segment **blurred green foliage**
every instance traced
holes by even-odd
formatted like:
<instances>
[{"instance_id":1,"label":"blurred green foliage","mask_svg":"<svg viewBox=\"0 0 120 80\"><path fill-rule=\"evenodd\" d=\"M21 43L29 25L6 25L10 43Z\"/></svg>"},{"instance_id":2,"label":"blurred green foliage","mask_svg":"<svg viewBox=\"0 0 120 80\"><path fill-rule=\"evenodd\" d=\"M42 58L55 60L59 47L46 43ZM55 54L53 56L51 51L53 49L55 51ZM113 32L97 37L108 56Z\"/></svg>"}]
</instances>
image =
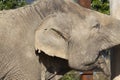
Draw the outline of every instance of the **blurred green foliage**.
<instances>
[{"instance_id":1,"label":"blurred green foliage","mask_svg":"<svg viewBox=\"0 0 120 80\"><path fill-rule=\"evenodd\" d=\"M109 0L91 0L91 7L92 9L100 12L105 14L109 14L110 13L109 6ZM74 0L72 1L78 2L78 0Z\"/></svg>"},{"instance_id":2,"label":"blurred green foliage","mask_svg":"<svg viewBox=\"0 0 120 80\"><path fill-rule=\"evenodd\" d=\"M13 9L26 5L26 1L24 0L0 0L0 10L7 9L5 10L9 9Z\"/></svg>"},{"instance_id":3,"label":"blurred green foliage","mask_svg":"<svg viewBox=\"0 0 120 80\"><path fill-rule=\"evenodd\" d=\"M109 0L92 0L92 4L91 5L93 10L95 10L105 14L109 14L110 13L109 6Z\"/></svg>"},{"instance_id":4,"label":"blurred green foliage","mask_svg":"<svg viewBox=\"0 0 120 80\"><path fill-rule=\"evenodd\" d=\"M63 78L59 80L80 80L80 72L72 71L68 72L67 74L65 74Z\"/></svg>"}]
</instances>

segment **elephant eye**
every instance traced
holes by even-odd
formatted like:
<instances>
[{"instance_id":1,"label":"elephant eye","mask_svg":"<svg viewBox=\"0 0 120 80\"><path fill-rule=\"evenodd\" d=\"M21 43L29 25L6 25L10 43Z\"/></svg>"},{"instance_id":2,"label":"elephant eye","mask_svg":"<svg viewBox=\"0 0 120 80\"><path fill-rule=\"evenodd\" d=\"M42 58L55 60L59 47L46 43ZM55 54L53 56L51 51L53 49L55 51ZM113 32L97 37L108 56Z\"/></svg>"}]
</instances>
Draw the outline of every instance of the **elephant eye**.
<instances>
[{"instance_id":1,"label":"elephant eye","mask_svg":"<svg viewBox=\"0 0 120 80\"><path fill-rule=\"evenodd\" d=\"M98 23L95 24L91 27L94 28L100 29L101 25Z\"/></svg>"}]
</instances>

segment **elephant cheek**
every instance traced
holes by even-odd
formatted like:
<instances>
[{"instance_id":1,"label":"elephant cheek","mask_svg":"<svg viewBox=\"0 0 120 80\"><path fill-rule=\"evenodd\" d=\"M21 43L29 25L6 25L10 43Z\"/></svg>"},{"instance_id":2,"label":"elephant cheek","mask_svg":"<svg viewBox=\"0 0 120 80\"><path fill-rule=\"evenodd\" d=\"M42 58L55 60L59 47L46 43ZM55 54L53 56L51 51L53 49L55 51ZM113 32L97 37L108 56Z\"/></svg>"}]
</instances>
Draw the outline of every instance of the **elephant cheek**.
<instances>
[{"instance_id":1,"label":"elephant cheek","mask_svg":"<svg viewBox=\"0 0 120 80\"><path fill-rule=\"evenodd\" d=\"M83 60L82 56L80 56L80 53L70 53L68 61L70 67L77 70L80 70L83 62L82 60Z\"/></svg>"},{"instance_id":2,"label":"elephant cheek","mask_svg":"<svg viewBox=\"0 0 120 80\"><path fill-rule=\"evenodd\" d=\"M71 54L69 56L68 62L70 67L74 69L78 69L79 65L78 62L79 60L75 57L73 56L75 55ZM77 61L77 60L78 60L78 61Z\"/></svg>"},{"instance_id":3,"label":"elephant cheek","mask_svg":"<svg viewBox=\"0 0 120 80\"><path fill-rule=\"evenodd\" d=\"M97 55L95 55L89 54L85 52L83 53L79 51L79 52L74 53L70 53L69 57L68 58L68 63L70 67L76 70L88 70L93 68L95 66L86 66L93 63L94 63L97 57Z\"/></svg>"}]
</instances>

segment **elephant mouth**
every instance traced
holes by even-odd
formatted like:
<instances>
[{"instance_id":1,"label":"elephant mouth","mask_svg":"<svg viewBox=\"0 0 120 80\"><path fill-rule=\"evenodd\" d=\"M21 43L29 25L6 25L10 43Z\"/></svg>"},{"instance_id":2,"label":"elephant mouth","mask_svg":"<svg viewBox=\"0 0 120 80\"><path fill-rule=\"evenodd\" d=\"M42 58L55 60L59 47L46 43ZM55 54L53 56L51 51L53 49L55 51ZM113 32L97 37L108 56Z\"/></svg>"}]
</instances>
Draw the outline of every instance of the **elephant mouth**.
<instances>
[{"instance_id":1,"label":"elephant mouth","mask_svg":"<svg viewBox=\"0 0 120 80\"><path fill-rule=\"evenodd\" d=\"M72 69L69 67L68 60L54 56L55 57L47 55L45 52L41 51L41 52L38 50L36 50L36 55L39 56L39 62L41 63L42 61L42 63L45 67L48 72L54 74L59 75L63 75ZM40 53L39 54L39 52L40 52Z\"/></svg>"}]
</instances>

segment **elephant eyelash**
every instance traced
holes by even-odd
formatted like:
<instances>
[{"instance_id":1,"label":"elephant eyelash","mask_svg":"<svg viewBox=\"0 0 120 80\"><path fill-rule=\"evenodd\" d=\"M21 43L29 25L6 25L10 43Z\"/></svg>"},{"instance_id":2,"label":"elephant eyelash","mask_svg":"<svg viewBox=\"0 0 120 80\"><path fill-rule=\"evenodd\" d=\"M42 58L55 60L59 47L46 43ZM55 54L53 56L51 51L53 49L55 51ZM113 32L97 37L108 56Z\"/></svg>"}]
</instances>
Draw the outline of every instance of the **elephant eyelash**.
<instances>
[{"instance_id":1,"label":"elephant eyelash","mask_svg":"<svg viewBox=\"0 0 120 80\"><path fill-rule=\"evenodd\" d=\"M100 29L101 25L98 23L92 26L94 27L91 28L95 28Z\"/></svg>"},{"instance_id":2,"label":"elephant eyelash","mask_svg":"<svg viewBox=\"0 0 120 80\"><path fill-rule=\"evenodd\" d=\"M55 32L65 40L66 40L68 39L64 36L63 35L61 32L53 28L50 29L53 30Z\"/></svg>"}]
</instances>

